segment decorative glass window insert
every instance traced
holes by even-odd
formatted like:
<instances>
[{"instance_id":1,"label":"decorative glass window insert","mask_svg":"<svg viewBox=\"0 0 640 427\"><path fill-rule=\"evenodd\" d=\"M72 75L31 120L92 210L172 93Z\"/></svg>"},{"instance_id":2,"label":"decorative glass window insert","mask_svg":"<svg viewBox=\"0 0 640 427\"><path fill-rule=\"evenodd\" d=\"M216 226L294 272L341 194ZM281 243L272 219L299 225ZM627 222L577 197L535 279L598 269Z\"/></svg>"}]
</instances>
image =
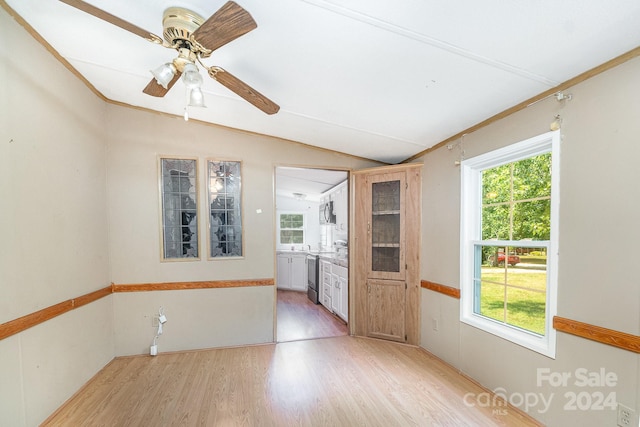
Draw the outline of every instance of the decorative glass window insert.
<instances>
[{"instance_id":1,"label":"decorative glass window insert","mask_svg":"<svg viewBox=\"0 0 640 427\"><path fill-rule=\"evenodd\" d=\"M197 210L197 159L182 159L160 158L161 175L162 233L162 257L166 260L199 257Z\"/></svg>"},{"instance_id":2,"label":"decorative glass window insert","mask_svg":"<svg viewBox=\"0 0 640 427\"><path fill-rule=\"evenodd\" d=\"M281 245L294 244L304 244L305 240L305 216L301 213L281 213L279 216L279 229L280 243Z\"/></svg>"},{"instance_id":3,"label":"decorative glass window insert","mask_svg":"<svg viewBox=\"0 0 640 427\"><path fill-rule=\"evenodd\" d=\"M401 266L401 180L392 180L390 181L376 182L372 183L372 190L371 247L371 270L385 272L401 272Z\"/></svg>"},{"instance_id":4,"label":"decorative glass window insert","mask_svg":"<svg viewBox=\"0 0 640 427\"><path fill-rule=\"evenodd\" d=\"M555 357L555 332L551 323L556 311L557 263L557 244L559 137L558 132L551 132L462 162L461 271L461 320L475 326L551 357Z\"/></svg>"},{"instance_id":5,"label":"decorative glass window insert","mask_svg":"<svg viewBox=\"0 0 640 427\"><path fill-rule=\"evenodd\" d=\"M208 189L209 219L209 254L210 258L233 257L243 257L242 211L241 206L242 199L241 194L241 161L225 161L209 160L207 181Z\"/></svg>"}]
</instances>

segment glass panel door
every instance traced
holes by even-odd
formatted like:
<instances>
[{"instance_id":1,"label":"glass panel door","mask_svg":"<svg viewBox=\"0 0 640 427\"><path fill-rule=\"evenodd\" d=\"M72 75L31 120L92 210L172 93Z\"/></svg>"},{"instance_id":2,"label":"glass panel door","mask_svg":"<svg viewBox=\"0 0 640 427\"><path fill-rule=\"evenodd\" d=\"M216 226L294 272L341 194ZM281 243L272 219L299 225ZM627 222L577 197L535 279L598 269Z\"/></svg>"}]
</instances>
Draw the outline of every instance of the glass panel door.
<instances>
[{"instance_id":1,"label":"glass panel door","mask_svg":"<svg viewBox=\"0 0 640 427\"><path fill-rule=\"evenodd\" d=\"M369 274L370 278L393 279L403 279L405 269L403 243L404 228L403 219L405 179L404 173L390 173L371 177L371 204L370 233L370 270Z\"/></svg>"}]
</instances>

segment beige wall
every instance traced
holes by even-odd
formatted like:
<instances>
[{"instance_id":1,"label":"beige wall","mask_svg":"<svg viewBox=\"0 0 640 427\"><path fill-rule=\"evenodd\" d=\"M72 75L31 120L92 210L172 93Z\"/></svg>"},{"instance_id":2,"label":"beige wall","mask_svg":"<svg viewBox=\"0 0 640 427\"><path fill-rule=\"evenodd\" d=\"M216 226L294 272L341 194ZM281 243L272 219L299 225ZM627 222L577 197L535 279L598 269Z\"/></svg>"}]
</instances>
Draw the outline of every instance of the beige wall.
<instances>
[{"instance_id":1,"label":"beige wall","mask_svg":"<svg viewBox=\"0 0 640 427\"><path fill-rule=\"evenodd\" d=\"M114 295L115 351L117 355L147 354L157 328L152 327L151 317L157 314L161 305L168 320L164 325L163 333L157 341L159 352L234 346L269 342L273 341L274 291L272 285L263 287L250 287L177 291L122 293Z\"/></svg>"},{"instance_id":2,"label":"beige wall","mask_svg":"<svg viewBox=\"0 0 640 427\"><path fill-rule=\"evenodd\" d=\"M49 306L99 289L109 285L107 239L104 104L2 10L0 14L0 169L0 286L0 324ZM0 341L0 424L4 426L38 425L100 369L113 358L112 302L110 297L61 316L21 333Z\"/></svg>"},{"instance_id":3,"label":"beige wall","mask_svg":"<svg viewBox=\"0 0 640 427\"><path fill-rule=\"evenodd\" d=\"M107 110L108 148L107 152L109 232L112 281L119 284L178 281L195 281L274 278L275 252L274 170L277 165L314 166L349 168L371 167L376 163L271 138L130 109L110 105ZM150 320L162 305L169 319L158 345L161 351L269 342L273 341L274 286L258 288L213 289L201 291L165 292L125 293L114 295L116 355L147 353L155 332ZM242 259L206 260L206 245L201 245L202 259L188 262L160 262L160 220L157 161L159 155L197 157L199 162L199 176L203 185L207 158L240 159L243 163L242 175L245 255ZM201 186L199 193L200 208L205 209L205 188ZM200 223L200 239L203 244L206 238L206 221Z\"/></svg>"},{"instance_id":4,"label":"beige wall","mask_svg":"<svg viewBox=\"0 0 640 427\"><path fill-rule=\"evenodd\" d=\"M562 104L550 98L464 137L463 149L467 158L546 132L555 115L560 113L563 119L561 152L558 315L636 335L640 335L640 289L635 268L640 208L637 160L640 156L640 102L637 93L640 86L640 59L636 58L570 89L574 99ZM636 354L561 333L557 337L557 358L553 360L461 323L458 301L428 290L422 290L422 346L457 367L490 389L504 388L508 394L543 393L547 399L554 394L550 409L541 414L542 405L530 409L531 415L550 426L612 426L616 424L616 411L567 411L562 408L568 401L564 394L568 392L615 392L618 401L636 410L640 409L639 400L640 357ZM459 249L460 169L453 164L459 158L460 152L456 141L452 150L442 147L416 160L424 161L423 206L422 279L459 288ZM537 368L547 368L554 372L575 374L575 369L584 368L593 373L603 368L618 376L617 387L587 388L574 386L575 376L566 387L537 387ZM439 320L438 332L432 329L433 319Z\"/></svg>"},{"instance_id":5,"label":"beige wall","mask_svg":"<svg viewBox=\"0 0 640 427\"><path fill-rule=\"evenodd\" d=\"M350 168L371 167L374 163L274 139L106 104L83 84L2 10L0 14L0 171L0 231L3 243L0 250L0 324L115 283L271 278L275 277L273 172L276 165L290 165ZM38 425L116 355L146 353L154 333L150 319L162 305L169 321L159 342L160 351L238 345L272 341L274 333L274 287L266 287L118 294L109 296L0 341L0 425L29 426ZM245 257L241 260L160 263L159 258L159 219L157 161L158 154L199 157L202 177L207 156L243 160Z\"/></svg>"}]
</instances>

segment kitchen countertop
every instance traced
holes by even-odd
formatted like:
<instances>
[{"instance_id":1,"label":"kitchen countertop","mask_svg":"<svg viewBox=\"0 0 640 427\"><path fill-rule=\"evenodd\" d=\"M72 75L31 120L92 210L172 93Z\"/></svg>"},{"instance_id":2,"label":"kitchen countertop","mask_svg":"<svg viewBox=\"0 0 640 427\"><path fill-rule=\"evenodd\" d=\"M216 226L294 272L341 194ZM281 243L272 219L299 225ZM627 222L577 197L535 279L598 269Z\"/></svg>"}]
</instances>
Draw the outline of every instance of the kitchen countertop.
<instances>
[{"instance_id":1,"label":"kitchen countertop","mask_svg":"<svg viewBox=\"0 0 640 427\"><path fill-rule=\"evenodd\" d=\"M348 258L343 256L339 256L335 253L321 253L318 258L326 260L332 263L333 264L347 268L349 263Z\"/></svg>"},{"instance_id":2,"label":"kitchen countertop","mask_svg":"<svg viewBox=\"0 0 640 427\"><path fill-rule=\"evenodd\" d=\"M276 253L279 254L294 254L317 255L321 259L325 260L337 265L348 268L348 257L341 255L339 256L337 252L331 251L320 251L314 250L310 251L302 250L277 250Z\"/></svg>"}]
</instances>

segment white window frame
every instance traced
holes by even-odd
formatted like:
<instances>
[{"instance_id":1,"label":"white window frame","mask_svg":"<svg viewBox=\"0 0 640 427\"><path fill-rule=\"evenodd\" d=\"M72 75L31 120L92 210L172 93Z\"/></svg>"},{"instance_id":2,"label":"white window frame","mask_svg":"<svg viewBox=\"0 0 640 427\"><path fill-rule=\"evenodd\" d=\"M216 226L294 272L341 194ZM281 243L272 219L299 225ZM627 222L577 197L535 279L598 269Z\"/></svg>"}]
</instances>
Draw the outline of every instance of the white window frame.
<instances>
[{"instance_id":1,"label":"white window frame","mask_svg":"<svg viewBox=\"0 0 640 427\"><path fill-rule=\"evenodd\" d=\"M555 358L556 348L556 332L552 324L553 318L557 313L558 228L559 224L560 131L552 131L461 162L461 227L460 258L461 300L460 321L535 351L551 358ZM550 241L519 242L514 245L513 241L494 242L504 244L504 246L535 247L547 246L547 282L545 324L545 332L543 336L517 328L475 313L474 308L475 295L474 278L475 259L474 248L481 241L482 194L482 171L549 152L551 152L551 196Z\"/></svg>"},{"instance_id":2,"label":"white window frame","mask_svg":"<svg viewBox=\"0 0 640 427\"><path fill-rule=\"evenodd\" d=\"M282 211L277 213L277 237L279 246L300 245L305 245L307 240L307 235L308 229L307 231L308 221L307 216L305 212L293 211ZM303 228L302 226L303 234L303 243L283 243L281 240L281 231L282 229L280 225L281 223L281 215L301 215L303 218ZM296 229L290 229L286 228L284 230L294 230Z\"/></svg>"}]
</instances>

